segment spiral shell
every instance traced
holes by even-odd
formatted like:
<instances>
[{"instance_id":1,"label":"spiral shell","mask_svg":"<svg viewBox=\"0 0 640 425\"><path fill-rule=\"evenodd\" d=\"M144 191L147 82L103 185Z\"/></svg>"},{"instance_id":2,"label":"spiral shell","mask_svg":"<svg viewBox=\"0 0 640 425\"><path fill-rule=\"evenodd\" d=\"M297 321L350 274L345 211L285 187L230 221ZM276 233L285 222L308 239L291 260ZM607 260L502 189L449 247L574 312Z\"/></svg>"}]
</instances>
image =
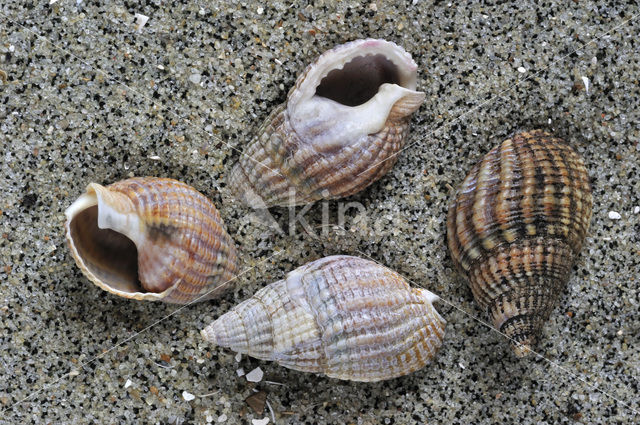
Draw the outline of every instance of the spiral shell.
<instances>
[{"instance_id":1,"label":"spiral shell","mask_svg":"<svg viewBox=\"0 0 640 425\"><path fill-rule=\"evenodd\" d=\"M224 224L214 205L204 196L188 185L172 179L150 178L132 178L104 187L96 183L89 184L85 193L66 210L66 237L74 259L87 278L102 289L122 297L143 300L154 300L182 304L210 299L220 294L230 283L237 269L237 257L234 243L224 229Z\"/></svg>"},{"instance_id":2,"label":"spiral shell","mask_svg":"<svg viewBox=\"0 0 640 425\"><path fill-rule=\"evenodd\" d=\"M385 175L394 164L408 132L410 117L424 101L425 94L416 91L417 66L406 51L392 42L368 39L355 41L339 46L323 54L304 71L290 91L286 102L274 110L264 123L231 172L228 183L238 199L253 207L286 206L310 203L322 199L333 199L348 196L360 191Z\"/></svg>"},{"instance_id":3,"label":"spiral shell","mask_svg":"<svg viewBox=\"0 0 640 425\"><path fill-rule=\"evenodd\" d=\"M398 377L422 368L431 360L442 343L445 323L431 303L439 298L429 291L410 287L404 279L396 273L371 261L349 256L331 256L307 264L289 273L284 279L269 285L219 318L201 332L205 340L260 359L274 361L285 367L306 372L322 373L333 378L358 381L378 381Z\"/></svg>"},{"instance_id":4,"label":"spiral shell","mask_svg":"<svg viewBox=\"0 0 640 425\"><path fill-rule=\"evenodd\" d=\"M560 139L540 130L518 134L496 146L473 168L460 187L449 210L447 222L448 244L454 263L468 281L475 299L489 314L495 327L511 339L516 356L525 356L534 346L540 333L567 281L572 267L585 239L592 212L592 193L588 175L582 160L577 153Z\"/></svg>"}]
</instances>

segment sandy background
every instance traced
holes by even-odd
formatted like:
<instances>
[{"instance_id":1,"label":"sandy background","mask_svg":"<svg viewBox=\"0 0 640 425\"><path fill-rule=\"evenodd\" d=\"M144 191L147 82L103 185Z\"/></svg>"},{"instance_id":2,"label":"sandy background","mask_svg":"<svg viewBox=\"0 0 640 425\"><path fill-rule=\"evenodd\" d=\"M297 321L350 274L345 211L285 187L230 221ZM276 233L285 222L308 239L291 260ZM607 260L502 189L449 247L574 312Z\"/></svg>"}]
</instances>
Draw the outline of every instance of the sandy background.
<instances>
[{"instance_id":1,"label":"sandy background","mask_svg":"<svg viewBox=\"0 0 640 425\"><path fill-rule=\"evenodd\" d=\"M243 400L257 391L265 391L277 423L335 423L382 424L422 422L452 424L639 423L640 327L638 284L640 257L640 53L638 6L603 1L413 2L237 2L152 2L24 1L8 0L0 4L0 68L7 76L0 84L0 423L130 423L161 424L246 423L272 415L254 412ZM327 48L362 37L387 38L405 47L419 64L419 85L427 100L413 118L409 146L387 177L347 201L360 202L367 211L348 210L344 230L321 228L323 204L314 205L304 217L315 231L273 232L228 196L224 177L262 121L283 99L300 71ZM451 190L490 148L518 130L543 127L560 136L583 155L594 184L594 215L588 240L566 290L545 329L539 350L546 358L515 359L503 337L474 319L485 319L463 280L455 273L445 247L445 220ZM245 357L238 363L230 351L210 347L200 339L199 330L232 306L301 264L328 255L363 252L445 298L438 308L448 322L445 344L432 365L409 376L378 384L349 383L301 373ZM173 177L192 185L215 201L238 247L245 272L225 298L184 308L119 299L89 284L74 264L63 239L64 210L91 182L110 183L134 175ZM266 373L256 385L235 373L259 367ZM288 231L289 211L274 208L273 216ZM134 13L151 17L145 27L136 32ZM340 203L327 204L334 220ZM609 219L609 211L619 212L621 219ZM184 391L196 397L185 401Z\"/></svg>"}]
</instances>

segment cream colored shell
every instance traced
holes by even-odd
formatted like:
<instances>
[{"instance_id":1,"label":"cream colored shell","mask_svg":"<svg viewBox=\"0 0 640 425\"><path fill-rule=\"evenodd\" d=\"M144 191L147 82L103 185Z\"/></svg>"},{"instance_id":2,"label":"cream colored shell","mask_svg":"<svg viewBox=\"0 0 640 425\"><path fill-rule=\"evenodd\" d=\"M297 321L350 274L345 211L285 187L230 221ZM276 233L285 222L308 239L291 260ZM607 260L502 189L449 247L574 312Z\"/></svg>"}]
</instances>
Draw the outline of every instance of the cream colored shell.
<instances>
[{"instance_id":1,"label":"cream colored shell","mask_svg":"<svg viewBox=\"0 0 640 425\"><path fill-rule=\"evenodd\" d=\"M439 298L429 291L410 287L400 275L374 262L351 256L331 256L307 264L289 273L284 279L269 285L222 316L201 332L205 340L260 359L275 361L281 365L295 370L325 374L333 378L357 381L378 381L398 377L420 369L430 362L441 345L446 323L431 304Z\"/></svg>"},{"instance_id":2,"label":"cream colored shell","mask_svg":"<svg viewBox=\"0 0 640 425\"><path fill-rule=\"evenodd\" d=\"M417 67L409 54L396 44L382 40L367 39L354 41L337 47L323 54L303 72L290 92L286 102L271 113L248 146L229 175L229 186L236 196L248 205L256 208L305 204L322 199L334 199L357 193L386 174L396 161L408 132L411 114L417 110L424 100L425 94L416 91Z\"/></svg>"},{"instance_id":3,"label":"cream colored shell","mask_svg":"<svg viewBox=\"0 0 640 425\"><path fill-rule=\"evenodd\" d=\"M119 296L141 300L161 301L180 304L211 299L230 286L237 269L237 257L234 243L224 229L224 224L214 205L204 196L191 187L176 180L159 178L131 178L105 187L95 183L89 184L85 193L67 209L65 227L67 240L74 259L87 278L102 289Z\"/></svg>"}]
</instances>

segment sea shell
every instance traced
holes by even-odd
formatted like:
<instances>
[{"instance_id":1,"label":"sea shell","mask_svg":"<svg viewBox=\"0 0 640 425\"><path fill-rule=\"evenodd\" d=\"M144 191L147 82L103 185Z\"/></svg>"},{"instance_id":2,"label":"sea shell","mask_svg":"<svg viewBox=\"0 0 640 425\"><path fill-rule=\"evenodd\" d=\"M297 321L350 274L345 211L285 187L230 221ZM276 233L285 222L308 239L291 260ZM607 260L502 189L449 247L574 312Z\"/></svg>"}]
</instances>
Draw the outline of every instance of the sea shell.
<instances>
[{"instance_id":1,"label":"sea shell","mask_svg":"<svg viewBox=\"0 0 640 425\"><path fill-rule=\"evenodd\" d=\"M318 200L345 197L360 191L386 174L396 161L408 131L411 114L419 108L425 97L424 93L416 91L417 67L409 54L396 44L382 40L367 39L354 41L337 47L323 54L304 71L288 94L287 101L272 112L247 147L230 174L229 185L238 198L251 207L287 206L311 203Z\"/></svg>"},{"instance_id":2,"label":"sea shell","mask_svg":"<svg viewBox=\"0 0 640 425\"><path fill-rule=\"evenodd\" d=\"M518 134L496 146L473 168L460 187L449 210L447 222L448 245L455 264L468 281L475 299L489 314L495 327L511 339L514 352L520 357L528 354L535 345L540 333L567 281L572 267L585 239L592 212L592 193L588 175L581 157L560 139L540 130Z\"/></svg>"},{"instance_id":3,"label":"sea shell","mask_svg":"<svg viewBox=\"0 0 640 425\"><path fill-rule=\"evenodd\" d=\"M224 229L224 224L214 205L204 196L188 185L172 179L152 178L132 178L104 187L96 183L89 184L85 193L66 210L66 237L74 259L87 278L102 289L123 297L141 300L157 300L180 304L211 299L229 287L237 269L237 257L234 243Z\"/></svg>"},{"instance_id":4,"label":"sea shell","mask_svg":"<svg viewBox=\"0 0 640 425\"><path fill-rule=\"evenodd\" d=\"M306 372L322 373L333 378L357 381L378 381L398 377L422 368L431 360L442 343L445 323L431 303L439 298L427 290L411 288L403 278L396 273L371 261L349 256L330 256L307 264L289 273L284 279L267 286L205 328L202 333L205 340L260 359L274 361L285 367Z\"/></svg>"}]
</instances>

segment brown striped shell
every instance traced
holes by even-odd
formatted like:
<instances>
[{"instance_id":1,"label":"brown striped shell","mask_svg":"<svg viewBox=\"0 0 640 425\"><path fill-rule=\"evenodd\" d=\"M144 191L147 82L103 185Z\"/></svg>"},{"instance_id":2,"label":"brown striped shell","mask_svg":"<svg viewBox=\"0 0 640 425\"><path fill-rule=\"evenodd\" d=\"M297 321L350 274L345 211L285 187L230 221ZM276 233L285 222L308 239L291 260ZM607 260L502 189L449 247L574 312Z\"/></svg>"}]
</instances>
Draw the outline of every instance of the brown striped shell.
<instances>
[{"instance_id":1,"label":"brown striped shell","mask_svg":"<svg viewBox=\"0 0 640 425\"><path fill-rule=\"evenodd\" d=\"M102 289L122 297L143 300L154 300L182 304L210 299L217 296L228 287L237 270L237 257L234 243L224 229L224 224L215 206L203 195L190 186L175 180L159 178L132 178L104 187L96 183L89 184L85 193L66 210L66 237L74 259L87 278Z\"/></svg>"},{"instance_id":2,"label":"brown striped shell","mask_svg":"<svg viewBox=\"0 0 640 425\"><path fill-rule=\"evenodd\" d=\"M420 369L430 362L441 345L446 323L431 304L439 297L426 290L413 288L398 274L374 262L351 256L331 256L307 264L289 273L284 279L267 286L205 328L201 333L206 341L261 359L275 361L281 365L295 370L324 374L333 378L357 381L378 381L398 377Z\"/></svg>"},{"instance_id":3,"label":"brown striped shell","mask_svg":"<svg viewBox=\"0 0 640 425\"><path fill-rule=\"evenodd\" d=\"M323 54L302 73L289 93L287 101L272 112L247 147L230 174L229 185L236 197L248 205L257 208L306 204L322 199L335 199L359 192L387 173L394 164L408 132L410 118L423 102L425 94L416 91L417 67L409 54L396 44L382 40L356 40L337 47Z\"/></svg>"},{"instance_id":4,"label":"brown striped shell","mask_svg":"<svg viewBox=\"0 0 640 425\"><path fill-rule=\"evenodd\" d=\"M468 281L475 299L491 318L494 326L509 337L518 356L525 356L534 347L543 325L549 316L568 279L572 267L585 239L592 212L592 194L588 175L581 157L560 139L540 130L518 133L494 148L472 169L461 185L449 210L447 222L448 244L453 261Z\"/></svg>"}]
</instances>

